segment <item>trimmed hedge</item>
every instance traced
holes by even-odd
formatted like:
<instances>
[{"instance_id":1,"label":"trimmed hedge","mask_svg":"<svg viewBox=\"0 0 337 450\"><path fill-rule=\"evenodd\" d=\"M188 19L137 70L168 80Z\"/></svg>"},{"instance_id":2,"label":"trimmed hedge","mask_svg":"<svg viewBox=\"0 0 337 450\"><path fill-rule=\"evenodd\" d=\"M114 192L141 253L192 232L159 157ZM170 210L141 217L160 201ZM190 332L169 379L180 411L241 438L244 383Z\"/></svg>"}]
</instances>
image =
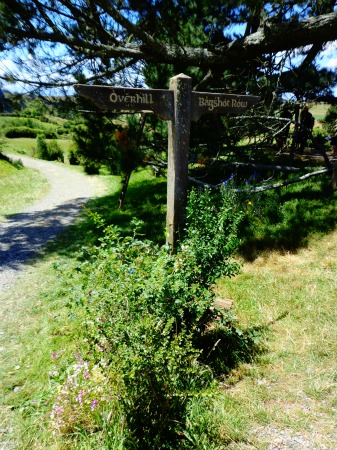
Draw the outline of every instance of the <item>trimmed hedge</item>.
<instances>
[{"instance_id":1,"label":"trimmed hedge","mask_svg":"<svg viewBox=\"0 0 337 450\"><path fill-rule=\"evenodd\" d=\"M23 126L19 126L21 127L14 127L8 128L5 132L5 137L8 138L35 138L39 135L44 135L45 138L50 139L56 139L57 135L54 131L38 129L34 129L29 127Z\"/></svg>"},{"instance_id":2,"label":"trimmed hedge","mask_svg":"<svg viewBox=\"0 0 337 450\"><path fill-rule=\"evenodd\" d=\"M5 137L8 138L17 138L21 137L30 138L36 138L36 136L40 133L42 133L42 130L34 129L24 126L19 126L21 127L16 127L8 128L5 133Z\"/></svg>"}]
</instances>

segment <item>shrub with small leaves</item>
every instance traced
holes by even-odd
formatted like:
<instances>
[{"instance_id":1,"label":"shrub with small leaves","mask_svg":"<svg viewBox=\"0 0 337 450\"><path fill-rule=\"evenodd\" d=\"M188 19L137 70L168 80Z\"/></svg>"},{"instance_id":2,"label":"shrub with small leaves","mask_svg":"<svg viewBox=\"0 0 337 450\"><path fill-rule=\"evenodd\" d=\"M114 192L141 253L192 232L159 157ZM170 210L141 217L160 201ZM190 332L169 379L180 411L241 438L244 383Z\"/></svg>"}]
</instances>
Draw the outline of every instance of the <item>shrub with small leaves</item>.
<instances>
[{"instance_id":1,"label":"shrub with small leaves","mask_svg":"<svg viewBox=\"0 0 337 450\"><path fill-rule=\"evenodd\" d=\"M118 405L125 421L124 429L126 448L161 448L165 445L182 448L180 431L184 426L186 418L186 407L190 399L212 388L214 381L212 370L201 359L202 348L197 343L215 314L212 306L214 299L213 285L219 276L234 276L239 270L239 265L231 259L238 244L236 233L241 214L225 190L213 195L208 189L194 190L190 194L185 233L176 253L172 253L169 246L159 246L137 239L137 230L140 224L136 222L134 236L122 236L116 226L106 226L98 215L92 215L99 227L104 227L104 234L98 246L85 250L80 268L83 285L81 293L76 292L77 304L84 309L85 338L88 343L88 352L95 367L102 367L108 379L113 381L118 390ZM57 407L62 408L61 400Z\"/></svg>"}]
</instances>

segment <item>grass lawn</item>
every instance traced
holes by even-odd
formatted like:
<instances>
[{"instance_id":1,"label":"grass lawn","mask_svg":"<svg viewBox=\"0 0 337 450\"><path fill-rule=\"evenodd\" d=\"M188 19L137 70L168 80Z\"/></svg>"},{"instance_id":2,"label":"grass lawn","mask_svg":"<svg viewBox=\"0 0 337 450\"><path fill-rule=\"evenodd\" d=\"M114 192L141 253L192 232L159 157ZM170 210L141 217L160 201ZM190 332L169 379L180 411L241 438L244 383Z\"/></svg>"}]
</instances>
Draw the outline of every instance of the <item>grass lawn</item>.
<instances>
[{"instance_id":1,"label":"grass lawn","mask_svg":"<svg viewBox=\"0 0 337 450\"><path fill-rule=\"evenodd\" d=\"M26 207L43 198L49 192L49 184L42 174L38 171L27 168L18 168L12 165L8 162L4 160L0 160L0 221L4 220L5 216L20 212Z\"/></svg>"},{"instance_id":2,"label":"grass lawn","mask_svg":"<svg viewBox=\"0 0 337 450\"><path fill-rule=\"evenodd\" d=\"M300 437L318 448L335 449L336 442L337 380L336 361L337 323L336 303L337 273L336 253L337 249L337 231L333 221L328 228L321 228L331 211L325 211L326 201L332 204L333 198L316 191L314 200L317 219L316 227L296 249L288 252L279 248L262 250L249 261L244 261L241 273L233 279L220 279L216 287L219 296L231 299L239 328L254 331L262 344L263 351L250 363L241 364L233 369L228 376L221 378L215 395L191 401L191 416L206 429L212 429L217 436L210 450L230 449L239 450L267 449L281 437L285 439ZM94 449L123 448L122 444L107 448L99 438L99 433L87 437L79 427L75 442L52 435L50 427L50 412L57 393L58 381L66 378L69 365L74 359L74 353L82 346L79 340L80 318L67 307L71 290L80 290L78 256L83 254L83 245L91 245L99 236L99 230L84 216L42 254L11 290L2 295L0 315L2 326L0 335L2 354L0 393L3 403L0 413L0 445L23 449ZM118 210L116 205L120 188L116 177L106 177L111 184L110 194L90 202L88 207L128 232L133 215L144 220L142 232L148 237L162 243L164 235L166 182L162 179L155 179L143 171L132 177L124 210ZM312 202L313 192L299 192L288 187L281 190L295 208L294 218L302 211L297 205L304 199ZM199 441L193 436L195 449L205 449L200 432ZM302 224L296 222L286 231L295 233ZM310 209L309 203L305 203L305 211ZM291 214L289 205L284 213ZM284 241L275 239L272 243Z\"/></svg>"},{"instance_id":3,"label":"grass lawn","mask_svg":"<svg viewBox=\"0 0 337 450\"><path fill-rule=\"evenodd\" d=\"M228 389L222 394L240 404L240 410L244 415L249 424L247 438L257 447L246 447L263 449L277 438L274 434L286 429L293 438L298 433L315 443L318 448L334 449L337 437L336 430L337 359L336 354L337 330L336 292L337 286L337 264L335 256L337 249L337 232L335 231L321 238L312 238L307 248L300 250L296 253L269 252L262 254L252 263L245 263L241 274L232 280L222 279L218 285L222 295L233 300L235 313L242 324L264 330L266 347L265 353L253 364L243 365L233 372L226 383Z\"/></svg>"},{"instance_id":4,"label":"grass lawn","mask_svg":"<svg viewBox=\"0 0 337 450\"><path fill-rule=\"evenodd\" d=\"M334 449L335 440L337 374L336 369L337 315L335 305L337 266L334 255L337 249L337 232L333 232L323 238L311 240L310 245L295 254L266 253L251 263L245 263L241 274L232 280L220 280L218 286L219 294L234 301L233 311L242 327L263 330L265 351L253 363L240 365L221 383L218 395L212 400L213 416L203 418L220 429L227 449L266 449L281 431L294 437L299 435L329 449ZM64 371L77 347L77 318L69 316L67 308L67 292L75 275L76 261L67 254L50 254L37 262L12 290L3 296L2 339L3 354L1 397L5 400L1 416L4 442L20 442L18 448L55 449L68 448L48 431L48 418L55 393L54 372ZM95 448L83 437L82 443L70 448ZM57 268L64 268L67 278L59 278ZM206 414L205 410L196 403L196 414ZM59 355L59 360L55 362L53 354Z\"/></svg>"},{"instance_id":5,"label":"grass lawn","mask_svg":"<svg viewBox=\"0 0 337 450\"><path fill-rule=\"evenodd\" d=\"M310 110L317 122L318 121L322 121L324 118L330 105L325 103L315 103Z\"/></svg>"},{"instance_id":6,"label":"grass lawn","mask_svg":"<svg viewBox=\"0 0 337 450\"><path fill-rule=\"evenodd\" d=\"M12 139L6 139L6 145L5 150L10 153L19 154L30 156L34 156L36 149L36 139L28 138L14 138ZM72 140L70 139L57 139L57 142L66 157L67 157L68 153ZM47 143L51 140L46 139Z\"/></svg>"},{"instance_id":7,"label":"grass lawn","mask_svg":"<svg viewBox=\"0 0 337 450\"><path fill-rule=\"evenodd\" d=\"M10 152L11 153L21 154L29 156L33 156L35 152L36 148L36 139L28 138L18 138L14 139L6 139L5 144L6 142L6 148L5 146L6 151Z\"/></svg>"}]
</instances>

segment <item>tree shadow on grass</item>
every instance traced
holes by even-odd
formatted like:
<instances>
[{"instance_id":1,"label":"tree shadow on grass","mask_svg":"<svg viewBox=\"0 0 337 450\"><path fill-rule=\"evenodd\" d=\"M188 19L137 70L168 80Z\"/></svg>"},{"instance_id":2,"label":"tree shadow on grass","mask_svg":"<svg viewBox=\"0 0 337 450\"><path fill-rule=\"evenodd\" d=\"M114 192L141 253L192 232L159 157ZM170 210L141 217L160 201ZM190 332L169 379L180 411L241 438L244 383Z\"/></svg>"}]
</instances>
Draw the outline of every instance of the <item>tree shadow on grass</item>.
<instances>
[{"instance_id":1,"label":"tree shadow on grass","mask_svg":"<svg viewBox=\"0 0 337 450\"><path fill-rule=\"evenodd\" d=\"M247 260L254 260L261 251L277 250L295 252L299 249L306 246L310 235L327 233L337 228L337 192L331 190L328 181L319 186L309 185L297 190L291 189L283 189L278 198L279 203L277 217L273 217L275 211L266 209L262 224L256 221L244 221L240 229L241 245L239 249L240 254ZM87 203L86 208L101 215L107 224L113 224L120 228L121 233L125 235L133 233L132 219L136 218L144 222L139 229L142 238L150 240L161 245L165 242L166 188L166 179L154 179L135 182L130 185L123 209L118 209L119 193L91 200ZM75 252L83 246L97 243L102 234L92 220L83 220L72 226L59 238L55 244L49 245L48 251L63 254L69 254Z\"/></svg>"},{"instance_id":2,"label":"tree shadow on grass","mask_svg":"<svg viewBox=\"0 0 337 450\"><path fill-rule=\"evenodd\" d=\"M56 207L41 211L29 211L9 216L6 222L2 223L0 227L0 270L8 269L19 270L21 265L25 263L32 257L36 255L50 240L55 238L61 231L73 221L80 210L82 204L87 200L78 198L60 205Z\"/></svg>"},{"instance_id":3,"label":"tree shadow on grass","mask_svg":"<svg viewBox=\"0 0 337 450\"><path fill-rule=\"evenodd\" d=\"M85 209L82 213L82 220L78 220L76 224L69 226L65 232L59 235L58 239L48 245L45 251L47 253L55 253L63 255L71 255L77 252L84 246L93 245L97 244L100 237L102 237L103 230L97 226L92 218L90 218L90 213L97 213L104 221L108 225L114 225L118 227L122 235L129 235L133 233L133 226L132 222L134 218L143 221L138 231L140 237L162 245L165 241L166 196L166 180L162 179L156 179L154 180L137 182L129 186L126 200L122 209L118 209L119 192L94 199L89 200L85 205Z\"/></svg>"},{"instance_id":4,"label":"tree shadow on grass","mask_svg":"<svg viewBox=\"0 0 337 450\"><path fill-rule=\"evenodd\" d=\"M321 185L320 189L315 186L308 185L297 191L291 189L283 191L279 198L279 204L277 214L275 214L275 209L265 209L265 215L261 221L254 218L243 221L240 231L241 243L239 251L244 258L249 261L253 261L261 252L274 250L290 252L295 252L300 249L307 246L310 236L317 234L326 234L337 228L337 191L332 191L327 181Z\"/></svg>"},{"instance_id":5,"label":"tree shadow on grass","mask_svg":"<svg viewBox=\"0 0 337 450\"><path fill-rule=\"evenodd\" d=\"M205 332L196 344L198 348L202 349L201 357L201 361L212 369L213 373L216 377L222 377L228 375L237 367L243 363L250 363L257 359L268 351L266 344L266 336L271 332L271 328L275 323L284 319L290 312L285 311L270 322L243 330L236 328L235 321L229 320L225 326L216 325Z\"/></svg>"},{"instance_id":6,"label":"tree shadow on grass","mask_svg":"<svg viewBox=\"0 0 337 450\"><path fill-rule=\"evenodd\" d=\"M337 224L337 192L330 189L329 182L327 181L320 186L309 185L294 189L282 189L278 195L279 206L277 216L273 210L265 212L265 217L260 221L243 221L240 231L241 245L238 252L247 260L254 260L261 251L277 250L295 252L300 248L306 246L310 235L327 233L336 228ZM123 209L118 209L119 192L90 200L86 204L86 209L99 214L108 225L112 224L118 227L123 235L133 234L132 218L143 221L139 231L141 239L147 239L159 244L164 244L165 240L166 194L167 187L165 178L154 179L150 180L137 181L130 184ZM71 226L46 248L45 252L66 255L71 255L84 246L97 244L102 232L88 216L88 212L83 211L81 220Z\"/></svg>"}]
</instances>

